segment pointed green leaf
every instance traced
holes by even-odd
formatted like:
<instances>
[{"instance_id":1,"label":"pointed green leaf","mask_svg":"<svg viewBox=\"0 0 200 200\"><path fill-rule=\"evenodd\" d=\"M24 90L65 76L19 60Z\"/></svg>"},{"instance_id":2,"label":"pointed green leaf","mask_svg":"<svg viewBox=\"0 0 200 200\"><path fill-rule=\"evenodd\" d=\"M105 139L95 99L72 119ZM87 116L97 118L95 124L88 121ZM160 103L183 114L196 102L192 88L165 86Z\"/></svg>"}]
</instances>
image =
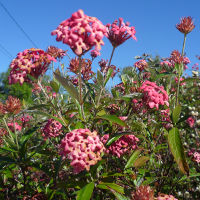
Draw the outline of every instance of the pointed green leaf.
<instances>
[{"instance_id":1,"label":"pointed green leaf","mask_svg":"<svg viewBox=\"0 0 200 200\"><path fill-rule=\"evenodd\" d=\"M108 70L106 78L104 83L104 87L105 87L113 72L113 69L112 68L108 68L110 69Z\"/></svg>"},{"instance_id":2,"label":"pointed green leaf","mask_svg":"<svg viewBox=\"0 0 200 200\"><path fill-rule=\"evenodd\" d=\"M189 175L189 168L185 158L184 149L181 140L178 128L174 127L169 132L168 137L168 141L170 149L173 155L175 160L179 167L180 171L184 173L185 174Z\"/></svg>"},{"instance_id":3,"label":"pointed green leaf","mask_svg":"<svg viewBox=\"0 0 200 200\"><path fill-rule=\"evenodd\" d=\"M92 182L90 183L85 186L80 190L78 192L76 200L90 200L93 192L94 186L95 185L94 182Z\"/></svg>"},{"instance_id":4,"label":"pointed green leaf","mask_svg":"<svg viewBox=\"0 0 200 200\"><path fill-rule=\"evenodd\" d=\"M99 118L107 120L113 123L115 123L121 126L126 127L127 127L127 124L118 117L114 115L104 115L96 117Z\"/></svg>"},{"instance_id":5,"label":"pointed green leaf","mask_svg":"<svg viewBox=\"0 0 200 200\"><path fill-rule=\"evenodd\" d=\"M132 167L133 167L134 163L138 157L141 152L140 150L136 150L131 156L128 161L126 165L125 164L125 169Z\"/></svg>"},{"instance_id":6,"label":"pointed green leaf","mask_svg":"<svg viewBox=\"0 0 200 200\"><path fill-rule=\"evenodd\" d=\"M135 161L133 166L137 168L138 167L140 167L146 164L146 163L150 158L147 156L142 156L140 157L136 160Z\"/></svg>"},{"instance_id":7,"label":"pointed green leaf","mask_svg":"<svg viewBox=\"0 0 200 200\"><path fill-rule=\"evenodd\" d=\"M97 83L102 86L104 85L104 78L102 73L98 70L97 71Z\"/></svg>"},{"instance_id":8,"label":"pointed green leaf","mask_svg":"<svg viewBox=\"0 0 200 200\"><path fill-rule=\"evenodd\" d=\"M59 84L55 81L51 81L50 84L54 92L55 91L57 94L59 91Z\"/></svg>"},{"instance_id":9,"label":"pointed green leaf","mask_svg":"<svg viewBox=\"0 0 200 200\"><path fill-rule=\"evenodd\" d=\"M62 84L62 85L67 91L71 96L72 97L78 101L79 102L80 102L79 98L79 94L78 91L71 82L72 81L70 81L66 78L63 77L58 74L57 75L54 71L54 75L57 81Z\"/></svg>"},{"instance_id":10,"label":"pointed green leaf","mask_svg":"<svg viewBox=\"0 0 200 200\"><path fill-rule=\"evenodd\" d=\"M108 183L102 182L98 185L96 186L99 188L104 189L108 189L108 190L112 189L117 192L123 194L124 194L124 188L119 185L118 185L115 183Z\"/></svg>"},{"instance_id":11,"label":"pointed green leaf","mask_svg":"<svg viewBox=\"0 0 200 200\"><path fill-rule=\"evenodd\" d=\"M176 106L173 111L172 115L173 123L176 124L179 120L180 115L181 111L181 105L180 104Z\"/></svg>"}]
</instances>

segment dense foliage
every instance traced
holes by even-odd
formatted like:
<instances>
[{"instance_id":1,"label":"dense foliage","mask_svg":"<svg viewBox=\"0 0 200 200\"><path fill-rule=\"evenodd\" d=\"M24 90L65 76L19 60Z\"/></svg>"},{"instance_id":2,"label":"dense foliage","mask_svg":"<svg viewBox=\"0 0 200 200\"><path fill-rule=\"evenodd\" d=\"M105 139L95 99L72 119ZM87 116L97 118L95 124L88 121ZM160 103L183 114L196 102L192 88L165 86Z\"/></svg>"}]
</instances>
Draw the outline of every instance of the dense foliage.
<instances>
[{"instance_id":1,"label":"dense foliage","mask_svg":"<svg viewBox=\"0 0 200 200\"><path fill-rule=\"evenodd\" d=\"M112 23L105 26L96 18L85 15L84 11L80 10L63 22L51 33L56 36L57 41L61 41L69 46L75 54L75 58L70 58L67 51L50 46L46 51L32 48L19 53L11 63L8 74L2 74L0 112L0 199L9 199L38 200L53 199L57 200L68 199L86 200L93 199L143 200L186 199L190 200L199 199L200 195L200 117L200 82L198 65L193 65L192 77L185 77L184 73L190 60L186 57L184 52L186 37L195 27L191 17L184 17L176 27L184 36L182 53L174 49L168 58L163 59L159 57L154 58L146 54L135 57L136 61L133 65L123 69L121 73L117 67L111 64L112 58L116 49L130 38L135 39L135 28L126 23L120 18ZM100 60L97 73L93 72L93 61L99 57L103 36L108 38L113 47L110 60ZM121 82L108 89L107 82L119 75ZM44 74L49 68L54 72L51 80ZM70 60L69 65L61 62L64 56L68 56ZM61 63L60 69L54 70L54 63ZM91 59L84 57L89 50L91 54Z\"/></svg>"}]
</instances>

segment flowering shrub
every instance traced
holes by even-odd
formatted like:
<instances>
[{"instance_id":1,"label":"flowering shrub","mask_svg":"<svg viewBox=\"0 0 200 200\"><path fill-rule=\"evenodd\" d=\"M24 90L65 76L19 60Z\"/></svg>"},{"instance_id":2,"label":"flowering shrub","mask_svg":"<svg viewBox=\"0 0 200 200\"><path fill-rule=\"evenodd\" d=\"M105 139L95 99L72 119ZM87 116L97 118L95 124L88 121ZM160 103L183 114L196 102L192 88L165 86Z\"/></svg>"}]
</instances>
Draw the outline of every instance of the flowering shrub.
<instances>
[{"instance_id":1,"label":"flowering shrub","mask_svg":"<svg viewBox=\"0 0 200 200\"><path fill-rule=\"evenodd\" d=\"M105 199L160 200L169 199L190 200L199 199L200 193L199 183L200 149L200 119L199 92L200 86L199 69L197 63L193 65L191 78L184 75L184 71L190 62L189 58L185 57L185 46L186 38L195 26L191 17L184 17L176 26L179 31L184 34L184 41L182 51L174 50L167 58L153 57L146 53L135 57L136 61L134 66L124 67L121 72L112 60L116 48L132 37L135 41L135 27L131 27L120 18L112 23L105 26L96 18L85 15L83 11L79 10L68 19L62 22L51 34L56 36L56 40L68 45L76 56L71 58L66 51L50 45L46 52L40 49L29 49L19 53L11 63L8 79L1 83L8 82L16 88L15 92L8 91L6 86L2 84L4 93L0 102L0 199L50 199L54 200L71 199L83 200L96 199ZM110 58L98 60L99 68L95 74L93 61L98 59L104 35L113 46ZM26 87L28 87L31 101L24 98L27 94ZM112 87L107 87L111 78L113 83ZM54 69L54 62L58 59L56 71ZM22 89L22 95L17 95L18 89ZM44 73L48 70L52 70L49 76ZM86 52L90 53L91 60L87 58ZM68 56L69 62L64 60L64 56Z\"/></svg>"}]
</instances>

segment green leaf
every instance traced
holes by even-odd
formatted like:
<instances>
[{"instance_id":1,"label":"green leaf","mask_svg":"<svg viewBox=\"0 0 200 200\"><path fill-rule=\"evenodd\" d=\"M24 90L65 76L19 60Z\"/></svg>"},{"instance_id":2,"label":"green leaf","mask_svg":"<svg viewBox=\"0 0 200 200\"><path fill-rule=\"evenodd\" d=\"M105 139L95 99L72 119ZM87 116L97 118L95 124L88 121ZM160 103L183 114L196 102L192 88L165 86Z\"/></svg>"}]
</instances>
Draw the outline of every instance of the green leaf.
<instances>
[{"instance_id":1,"label":"green leaf","mask_svg":"<svg viewBox=\"0 0 200 200\"><path fill-rule=\"evenodd\" d=\"M114 191L115 190L111 190L111 191L115 196L117 200L130 200L130 199L119 193Z\"/></svg>"},{"instance_id":2,"label":"green leaf","mask_svg":"<svg viewBox=\"0 0 200 200\"><path fill-rule=\"evenodd\" d=\"M181 140L178 128L174 127L169 132L168 137L168 141L170 149L173 155L175 160L178 165L181 172L185 174L189 175L189 168L185 158L184 149Z\"/></svg>"},{"instance_id":3,"label":"green leaf","mask_svg":"<svg viewBox=\"0 0 200 200\"><path fill-rule=\"evenodd\" d=\"M97 81L98 85L99 85L103 86L104 84L104 78L102 73L98 70L97 71Z\"/></svg>"},{"instance_id":4,"label":"green leaf","mask_svg":"<svg viewBox=\"0 0 200 200\"><path fill-rule=\"evenodd\" d=\"M51 81L50 84L54 92L55 91L57 94L59 91L59 84L55 81Z\"/></svg>"},{"instance_id":5,"label":"green leaf","mask_svg":"<svg viewBox=\"0 0 200 200\"><path fill-rule=\"evenodd\" d=\"M72 81L70 81L66 78L63 77L59 75L54 72L54 75L57 81L62 84L62 85L67 91L71 96L72 97L78 101L80 103L79 95L78 91L71 82Z\"/></svg>"},{"instance_id":6,"label":"green leaf","mask_svg":"<svg viewBox=\"0 0 200 200\"><path fill-rule=\"evenodd\" d=\"M93 191L95 185L94 182L92 182L90 183L85 186L80 190L78 192L76 200L90 200L92 195Z\"/></svg>"},{"instance_id":7,"label":"green leaf","mask_svg":"<svg viewBox=\"0 0 200 200\"><path fill-rule=\"evenodd\" d=\"M179 120L180 115L181 111L181 105L180 104L176 106L173 111L172 115L173 123L176 124Z\"/></svg>"},{"instance_id":8,"label":"green leaf","mask_svg":"<svg viewBox=\"0 0 200 200\"><path fill-rule=\"evenodd\" d=\"M108 190L112 189L117 192L121 194L124 194L124 188L120 186L115 183L108 183L102 182L98 185L96 186L99 188L104 189L108 189Z\"/></svg>"},{"instance_id":9,"label":"green leaf","mask_svg":"<svg viewBox=\"0 0 200 200\"><path fill-rule=\"evenodd\" d=\"M146 165L146 163L149 159L149 157L147 156L142 156L140 157L136 160L135 161L133 166L137 168L143 166L145 163Z\"/></svg>"},{"instance_id":10,"label":"green leaf","mask_svg":"<svg viewBox=\"0 0 200 200\"><path fill-rule=\"evenodd\" d=\"M116 116L114 115L104 115L96 117L99 118L107 120L111 122L119 125L125 127L127 127L127 124Z\"/></svg>"},{"instance_id":11,"label":"green leaf","mask_svg":"<svg viewBox=\"0 0 200 200\"><path fill-rule=\"evenodd\" d=\"M140 150L136 150L131 156L128 161L126 165L125 164L125 169L132 167L134 164L134 163L141 152Z\"/></svg>"},{"instance_id":12,"label":"green leaf","mask_svg":"<svg viewBox=\"0 0 200 200\"><path fill-rule=\"evenodd\" d=\"M113 72L113 69L112 68L108 68L110 69L108 70L106 78L104 83L104 87L105 87Z\"/></svg>"}]
</instances>

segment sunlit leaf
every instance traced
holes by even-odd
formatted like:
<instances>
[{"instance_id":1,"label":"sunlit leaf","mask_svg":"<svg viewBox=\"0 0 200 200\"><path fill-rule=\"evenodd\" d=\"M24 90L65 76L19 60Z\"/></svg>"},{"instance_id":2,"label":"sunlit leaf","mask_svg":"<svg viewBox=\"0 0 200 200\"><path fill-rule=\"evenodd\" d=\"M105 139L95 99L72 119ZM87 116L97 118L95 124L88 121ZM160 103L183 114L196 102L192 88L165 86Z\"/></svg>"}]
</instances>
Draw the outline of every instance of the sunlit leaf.
<instances>
[{"instance_id":1,"label":"sunlit leaf","mask_svg":"<svg viewBox=\"0 0 200 200\"><path fill-rule=\"evenodd\" d=\"M169 132L168 137L168 141L170 149L173 155L175 160L179 167L180 171L184 173L185 174L189 175L189 168L185 158L184 149L181 140L178 128L174 127Z\"/></svg>"},{"instance_id":2,"label":"sunlit leaf","mask_svg":"<svg viewBox=\"0 0 200 200\"><path fill-rule=\"evenodd\" d=\"M95 185L94 182L92 182L90 183L85 186L80 190L79 190L77 195L76 200L90 200L92 195L93 191Z\"/></svg>"},{"instance_id":3,"label":"sunlit leaf","mask_svg":"<svg viewBox=\"0 0 200 200\"><path fill-rule=\"evenodd\" d=\"M79 102L80 102L79 95L78 91L71 82L72 81L70 81L66 78L63 77L58 74L57 75L54 71L54 75L57 81L61 84L62 84L62 85L67 91L71 96L72 97L78 101Z\"/></svg>"},{"instance_id":4,"label":"sunlit leaf","mask_svg":"<svg viewBox=\"0 0 200 200\"><path fill-rule=\"evenodd\" d=\"M125 169L132 167L134 164L134 163L138 157L141 152L140 150L136 150L131 156L128 161L126 165L125 164Z\"/></svg>"},{"instance_id":5,"label":"sunlit leaf","mask_svg":"<svg viewBox=\"0 0 200 200\"><path fill-rule=\"evenodd\" d=\"M176 124L179 120L180 115L181 111L181 105L180 104L176 106L173 111L172 115L173 123Z\"/></svg>"}]
</instances>

